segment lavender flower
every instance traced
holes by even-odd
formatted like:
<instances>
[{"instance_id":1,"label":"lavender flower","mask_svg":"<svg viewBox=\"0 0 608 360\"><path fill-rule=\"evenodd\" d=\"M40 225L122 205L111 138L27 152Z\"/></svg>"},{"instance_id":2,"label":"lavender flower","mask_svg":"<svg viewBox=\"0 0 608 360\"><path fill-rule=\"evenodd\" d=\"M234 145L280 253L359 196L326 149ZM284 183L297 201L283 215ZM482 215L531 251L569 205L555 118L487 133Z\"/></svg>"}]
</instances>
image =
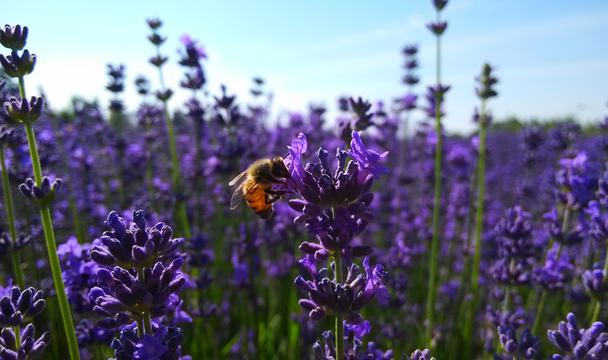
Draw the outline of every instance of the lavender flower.
<instances>
[{"instance_id":1,"label":"lavender flower","mask_svg":"<svg viewBox=\"0 0 608 360\"><path fill-rule=\"evenodd\" d=\"M570 281L575 268L566 254L559 256L557 249L551 249L547 254L547 258L545 264L534 272L534 281L542 287L549 290L562 290Z\"/></svg>"},{"instance_id":2,"label":"lavender flower","mask_svg":"<svg viewBox=\"0 0 608 360\"><path fill-rule=\"evenodd\" d=\"M448 2L448 0L433 0L434 7L435 7L437 11L441 11L444 9Z\"/></svg>"},{"instance_id":3,"label":"lavender flower","mask_svg":"<svg viewBox=\"0 0 608 360\"><path fill-rule=\"evenodd\" d=\"M563 158L559 161L560 165L560 170L556 173L557 197L560 202L571 209L576 210L584 207L593 197L593 193L596 188L596 180L590 176L588 169L588 157L586 153L581 151L570 157Z\"/></svg>"},{"instance_id":4,"label":"lavender flower","mask_svg":"<svg viewBox=\"0 0 608 360\"><path fill-rule=\"evenodd\" d=\"M447 27L447 22L443 21L435 21L437 22L432 22L428 24L427 23L427 28L434 34L437 36L441 36L445 31Z\"/></svg>"},{"instance_id":5,"label":"lavender flower","mask_svg":"<svg viewBox=\"0 0 608 360\"><path fill-rule=\"evenodd\" d=\"M345 353L343 358L347 360L372 359L381 360L393 360L393 350L382 351L374 342L369 342L366 348L361 340L355 337L349 337L344 339L346 343ZM334 334L330 331L325 331L322 335L322 341L316 341L313 345L313 358L316 360L333 360L337 359L336 352L336 348L334 338ZM418 360L426 360L423 358L419 358Z\"/></svg>"},{"instance_id":6,"label":"lavender flower","mask_svg":"<svg viewBox=\"0 0 608 360\"><path fill-rule=\"evenodd\" d=\"M18 348L16 345L16 336L13 328L4 328L0 333L0 359L5 360L35 359L42 356L45 349L50 340L50 332L44 332L40 337L36 338L34 324L27 324L20 334L21 344Z\"/></svg>"},{"instance_id":7,"label":"lavender flower","mask_svg":"<svg viewBox=\"0 0 608 360\"><path fill-rule=\"evenodd\" d=\"M111 347L114 351L114 356L113 360L136 360L140 359L153 360L176 360L185 359L181 357L181 344L183 336L181 329L177 328L156 327L154 334L147 334L143 336L138 336L134 328L128 326L120 332L120 336L112 341Z\"/></svg>"},{"instance_id":8,"label":"lavender flower","mask_svg":"<svg viewBox=\"0 0 608 360\"><path fill-rule=\"evenodd\" d=\"M58 246L57 252L61 263L63 280L66 286L67 296L70 303L73 309L78 312L88 312L92 310L92 306L89 300L88 294L91 288L97 285L97 272L99 268L98 264L90 259L90 244L79 244L75 237L71 237L64 243Z\"/></svg>"},{"instance_id":9,"label":"lavender flower","mask_svg":"<svg viewBox=\"0 0 608 360\"><path fill-rule=\"evenodd\" d=\"M436 118L436 113L439 108L440 116L444 116L445 114L443 111L443 99L445 94L451 87L447 85L442 85L440 84L427 87L427 92L426 97L428 104L425 109L429 118ZM439 106L437 106L437 102L439 102Z\"/></svg>"},{"instance_id":10,"label":"lavender flower","mask_svg":"<svg viewBox=\"0 0 608 360\"><path fill-rule=\"evenodd\" d=\"M302 199L290 200L290 206L301 214L294 220L298 223L304 223L309 231L317 236L322 246L329 252L341 249L347 249L353 236L362 232L365 228L368 222L373 216L369 210L369 206L373 197L370 191L374 176L360 170L358 163L352 160L346 165L346 152L338 151L338 169L333 176L329 167L327 150L320 149L317 154L318 162L307 165L302 177L300 177L298 167L294 168L292 175L294 182L299 188L294 189L301 194ZM366 248L357 246L353 253L364 255L370 252ZM301 159L289 159L290 163L301 163Z\"/></svg>"},{"instance_id":11,"label":"lavender flower","mask_svg":"<svg viewBox=\"0 0 608 360\"><path fill-rule=\"evenodd\" d=\"M388 295L382 281L386 274L381 265L376 265L372 270L367 257L364 261L365 273L361 273L358 266L354 263L350 266L344 283L338 283L329 276L327 269L323 268L317 274L313 267L309 267L313 280L306 280L301 275L296 278L295 283L298 288L307 294L308 298L299 301L300 306L309 312L310 319L319 320L327 314L340 313L350 325L359 325L364 320L358 311L377 296L384 300Z\"/></svg>"},{"instance_id":12,"label":"lavender flower","mask_svg":"<svg viewBox=\"0 0 608 360\"><path fill-rule=\"evenodd\" d=\"M608 333L604 332L604 324L601 322L594 322L589 329L579 329L577 325L574 313L569 313L565 321L561 321L557 330L548 330L547 334L550 342L561 352L553 355L552 359L556 360L567 359L602 359L608 357Z\"/></svg>"},{"instance_id":13,"label":"lavender flower","mask_svg":"<svg viewBox=\"0 0 608 360\"><path fill-rule=\"evenodd\" d=\"M185 52L182 54L182 58L179 60L179 64L183 66L191 67L196 68L200 67L200 61L208 58L207 54L202 46L199 45L198 42L187 35L180 36L180 42L183 44Z\"/></svg>"},{"instance_id":14,"label":"lavender flower","mask_svg":"<svg viewBox=\"0 0 608 360\"><path fill-rule=\"evenodd\" d=\"M162 21L160 19L156 18L149 18L151 19L147 19L146 21L150 29L155 30L159 29L162 25Z\"/></svg>"},{"instance_id":15,"label":"lavender flower","mask_svg":"<svg viewBox=\"0 0 608 360\"><path fill-rule=\"evenodd\" d=\"M418 97L417 95L412 93L409 93L402 97L402 98L398 99L401 107L404 111L410 111L416 108L417 106L417 101Z\"/></svg>"},{"instance_id":16,"label":"lavender flower","mask_svg":"<svg viewBox=\"0 0 608 360\"><path fill-rule=\"evenodd\" d=\"M148 79L146 77L142 76L138 76L135 80L135 85L137 89L137 92L141 95L147 95L150 91L150 83Z\"/></svg>"},{"instance_id":17,"label":"lavender flower","mask_svg":"<svg viewBox=\"0 0 608 360\"><path fill-rule=\"evenodd\" d=\"M106 232L92 248L90 257L102 266L96 273L98 286L91 289L89 293L90 301L95 304L92 310L103 318L98 324L103 327L111 328L137 321L139 334L149 334L151 330L150 319L163 316L174 312L182 302L176 294L182 290L187 280L180 269L184 261L182 257L176 257L175 251L181 240L172 238L172 229L161 222L147 230L143 210L133 211L134 222L128 230L123 220L114 212L109 213L107 223L112 229Z\"/></svg>"},{"instance_id":18,"label":"lavender flower","mask_svg":"<svg viewBox=\"0 0 608 360\"><path fill-rule=\"evenodd\" d=\"M13 287L9 294L0 298L0 326L2 329L0 332L0 358L4 360L34 359L41 356L50 338L49 332L44 333L36 339L34 325L30 323L34 318L42 313L45 307L44 295L42 291L30 287L22 291L17 287ZM18 334L15 332L19 330Z\"/></svg>"},{"instance_id":19,"label":"lavender flower","mask_svg":"<svg viewBox=\"0 0 608 360\"><path fill-rule=\"evenodd\" d=\"M385 159L389 152L387 151L380 153L367 148L363 142L359 132L353 131L351 135L352 139L350 143L350 148L347 152L357 163L363 174L360 176L365 176L370 174L376 177L380 175L388 173L388 169L382 165L382 161Z\"/></svg>"},{"instance_id":20,"label":"lavender flower","mask_svg":"<svg viewBox=\"0 0 608 360\"><path fill-rule=\"evenodd\" d=\"M497 96L497 93L494 87L498 82L498 80L493 74L493 67L486 63L483 67L481 75L477 78L478 86L476 90L477 95L482 99L488 99Z\"/></svg>"},{"instance_id":21,"label":"lavender flower","mask_svg":"<svg viewBox=\"0 0 608 360\"><path fill-rule=\"evenodd\" d=\"M98 243L93 245L91 252L91 258L101 265L106 266L118 265L126 269L139 268L144 266L149 267L157 261L169 261L177 257L176 250L184 239L171 237L173 233L171 227L163 223L158 223L147 229L143 210L133 211L133 222L128 229L123 220L113 211L109 213L106 224L112 229L105 232L99 239Z\"/></svg>"},{"instance_id":22,"label":"lavender flower","mask_svg":"<svg viewBox=\"0 0 608 360\"><path fill-rule=\"evenodd\" d=\"M532 276L532 267L534 263L534 258L538 251L535 247L532 241L532 226L530 222L531 214L525 211L521 207L517 206L507 210L505 216L501 218L495 228L499 259L495 263L491 270L494 279L504 284L524 284L529 282Z\"/></svg>"},{"instance_id":23,"label":"lavender flower","mask_svg":"<svg viewBox=\"0 0 608 360\"><path fill-rule=\"evenodd\" d=\"M586 291L593 297L601 300L608 290L608 283L605 278L604 273L602 269L585 270L582 275L582 282L584 286Z\"/></svg>"},{"instance_id":24,"label":"lavender flower","mask_svg":"<svg viewBox=\"0 0 608 360\"><path fill-rule=\"evenodd\" d=\"M33 72L36 62L36 55L32 54L27 50L24 50L20 56L17 51L13 50L10 55L6 56L0 54L0 64L4 70L5 73L10 77L16 78L25 76Z\"/></svg>"},{"instance_id":25,"label":"lavender flower","mask_svg":"<svg viewBox=\"0 0 608 360\"><path fill-rule=\"evenodd\" d=\"M125 67L123 64L116 65L108 64L107 67L107 72L110 79L110 84L106 85L106 89L114 93L121 93L124 89Z\"/></svg>"},{"instance_id":26,"label":"lavender flower","mask_svg":"<svg viewBox=\"0 0 608 360\"><path fill-rule=\"evenodd\" d=\"M405 358L407 360L435 360L435 357L432 357L431 352L429 349L425 349L421 350L417 349L408 357L407 354Z\"/></svg>"},{"instance_id":27,"label":"lavender flower","mask_svg":"<svg viewBox=\"0 0 608 360\"><path fill-rule=\"evenodd\" d=\"M16 51L21 50L25 47L29 30L27 26L16 25L12 27L9 25L5 25L4 29L0 29L0 44L9 49Z\"/></svg>"},{"instance_id":28,"label":"lavender flower","mask_svg":"<svg viewBox=\"0 0 608 360\"><path fill-rule=\"evenodd\" d=\"M160 263L156 263L152 269L146 268L139 276L133 276L126 270L116 266L112 271L104 268L99 269L97 273L98 283L101 287L93 287L89 294L91 301L95 303L93 310L100 316L113 319L104 321L104 326L112 327L128 323L132 318L136 320L148 312L152 317L162 316L173 310L179 305L180 301L175 294L181 290L186 282L186 278L178 271L184 261L179 257L166 267Z\"/></svg>"},{"instance_id":29,"label":"lavender flower","mask_svg":"<svg viewBox=\"0 0 608 360\"><path fill-rule=\"evenodd\" d=\"M520 337L518 337L514 329L508 326L498 326L497 332L498 332L500 344L504 350L508 355L499 355L494 358L498 360L511 360L513 357L525 359L536 359L540 345L540 340L531 333L529 329L526 329L522 332Z\"/></svg>"},{"instance_id":30,"label":"lavender flower","mask_svg":"<svg viewBox=\"0 0 608 360\"><path fill-rule=\"evenodd\" d=\"M41 115L44 102L41 97L31 97L30 102L21 98L11 97L8 102L4 103L4 109L12 121L13 124L25 123L29 124L33 124Z\"/></svg>"},{"instance_id":31,"label":"lavender flower","mask_svg":"<svg viewBox=\"0 0 608 360\"><path fill-rule=\"evenodd\" d=\"M354 237L362 232L371 218L370 206L373 196L370 190L375 175L384 172L379 162L387 155L369 150L363 143L358 133L353 131L350 152L337 149L337 168L333 175L329 167L328 152L321 147L317 153L318 163L303 165L302 155L307 149L306 137L301 134L292 143L286 163L291 175L288 186L289 190L300 195L302 199L290 200L290 206L301 214L293 220L297 223L304 223L310 233L316 237L319 243L303 242L299 247L306 255L300 262L309 280L299 275L295 281L296 286L306 294L306 298L300 300L300 306L307 310L311 319L318 320L329 314L334 314L337 327L335 337L335 350L326 342L325 348L318 343L313 347L316 357L330 356L332 351L341 359L350 353L344 346L342 319L353 325L359 324L364 320L358 311L376 296L386 304L389 295L381 280L386 276L382 266L377 265L372 269L366 257L363 262L365 274L360 271L358 266L352 262L352 257L362 257L371 253L372 249L369 245L351 244ZM331 275L327 267L317 271L315 261L326 259L331 256L334 260ZM345 268L347 273L345 279L342 274ZM346 162L348 154L353 158Z\"/></svg>"},{"instance_id":32,"label":"lavender flower","mask_svg":"<svg viewBox=\"0 0 608 360\"><path fill-rule=\"evenodd\" d=\"M41 314L45 307L45 301L43 292L32 287L30 287L22 291L17 287L13 287L10 292L10 295L0 298L0 326L2 328L20 326L32 318Z\"/></svg>"},{"instance_id":33,"label":"lavender flower","mask_svg":"<svg viewBox=\"0 0 608 360\"><path fill-rule=\"evenodd\" d=\"M13 240L10 235L11 234L4 232L0 232L0 253L9 253L12 251L19 251L25 248L31 241L31 236L24 234L19 234L17 238Z\"/></svg>"},{"instance_id":34,"label":"lavender flower","mask_svg":"<svg viewBox=\"0 0 608 360\"><path fill-rule=\"evenodd\" d=\"M38 186L32 178L28 178L25 182L19 185L19 189L24 197L31 200L39 206L48 206L53 202L63 186L63 179L58 178L51 182L49 178L45 176L43 178L40 186Z\"/></svg>"}]
</instances>

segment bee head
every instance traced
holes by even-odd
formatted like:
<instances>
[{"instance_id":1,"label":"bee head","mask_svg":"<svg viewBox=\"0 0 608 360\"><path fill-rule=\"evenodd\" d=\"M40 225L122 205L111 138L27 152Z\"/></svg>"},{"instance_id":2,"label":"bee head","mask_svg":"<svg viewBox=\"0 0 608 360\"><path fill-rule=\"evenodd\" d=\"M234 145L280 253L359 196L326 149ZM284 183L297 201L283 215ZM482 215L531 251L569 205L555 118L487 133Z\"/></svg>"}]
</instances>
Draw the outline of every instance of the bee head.
<instances>
[{"instance_id":1,"label":"bee head","mask_svg":"<svg viewBox=\"0 0 608 360\"><path fill-rule=\"evenodd\" d=\"M271 163L272 161L271 171L272 175L277 178L290 178L291 176L290 172L289 171L285 165L282 157L280 156L276 156L272 158Z\"/></svg>"}]
</instances>

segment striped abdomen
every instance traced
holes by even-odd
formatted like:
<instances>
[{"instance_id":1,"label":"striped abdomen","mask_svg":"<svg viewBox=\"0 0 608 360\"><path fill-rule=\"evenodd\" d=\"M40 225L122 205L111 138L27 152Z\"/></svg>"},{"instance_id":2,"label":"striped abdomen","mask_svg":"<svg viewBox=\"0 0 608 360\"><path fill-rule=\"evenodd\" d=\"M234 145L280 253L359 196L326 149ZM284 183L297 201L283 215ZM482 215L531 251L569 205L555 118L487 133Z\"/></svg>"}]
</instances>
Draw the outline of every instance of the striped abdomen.
<instances>
[{"instance_id":1,"label":"striped abdomen","mask_svg":"<svg viewBox=\"0 0 608 360\"><path fill-rule=\"evenodd\" d=\"M273 205L268 203L268 195L265 190L268 187L260 184L255 184L255 182L247 180L251 182L243 186L243 191L245 195L245 199L248 205L254 213L264 219L267 219L271 217L273 213Z\"/></svg>"}]
</instances>

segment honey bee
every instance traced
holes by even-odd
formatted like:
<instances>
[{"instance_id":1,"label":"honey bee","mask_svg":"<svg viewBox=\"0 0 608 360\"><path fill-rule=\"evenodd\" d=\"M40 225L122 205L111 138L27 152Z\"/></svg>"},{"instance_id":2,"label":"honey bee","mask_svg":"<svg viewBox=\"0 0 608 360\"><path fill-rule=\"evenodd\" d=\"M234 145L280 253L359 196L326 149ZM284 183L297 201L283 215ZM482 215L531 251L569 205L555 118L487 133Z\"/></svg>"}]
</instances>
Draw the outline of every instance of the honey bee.
<instances>
[{"instance_id":1,"label":"honey bee","mask_svg":"<svg viewBox=\"0 0 608 360\"><path fill-rule=\"evenodd\" d=\"M279 199L286 191L280 191L272 190L272 184L285 184L284 179L290 178L291 176L281 157L276 155L274 158L260 159L251 164L246 170L242 172L229 182L229 186L237 186L232 195L230 205L231 211L237 208L245 199L250 209L257 215L264 219L270 219L274 213L273 203Z\"/></svg>"}]
</instances>

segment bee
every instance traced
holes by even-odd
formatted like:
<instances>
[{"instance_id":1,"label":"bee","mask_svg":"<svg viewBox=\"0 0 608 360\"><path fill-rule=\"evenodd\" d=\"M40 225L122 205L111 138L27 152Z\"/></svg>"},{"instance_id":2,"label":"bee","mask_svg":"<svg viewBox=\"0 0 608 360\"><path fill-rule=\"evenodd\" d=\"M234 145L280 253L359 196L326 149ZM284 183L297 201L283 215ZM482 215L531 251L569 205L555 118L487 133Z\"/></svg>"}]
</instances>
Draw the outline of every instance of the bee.
<instances>
[{"instance_id":1,"label":"bee","mask_svg":"<svg viewBox=\"0 0 608 360\"><path fill-rule=\"evenodd\" d=\"M239 207L243 200L246 200L247 204L252 211L263 219L270 219L274 213L273 203L286 193L283 191L277 191L272 189L273 184L285 184L284 180L291 177L290 173L285 165L281 156L276 156L271 159L270 158L257 160L246 169L229 182L229 186L237 186L232 195L229 209L234 210Z\"/></svg>"}]
</instances>

